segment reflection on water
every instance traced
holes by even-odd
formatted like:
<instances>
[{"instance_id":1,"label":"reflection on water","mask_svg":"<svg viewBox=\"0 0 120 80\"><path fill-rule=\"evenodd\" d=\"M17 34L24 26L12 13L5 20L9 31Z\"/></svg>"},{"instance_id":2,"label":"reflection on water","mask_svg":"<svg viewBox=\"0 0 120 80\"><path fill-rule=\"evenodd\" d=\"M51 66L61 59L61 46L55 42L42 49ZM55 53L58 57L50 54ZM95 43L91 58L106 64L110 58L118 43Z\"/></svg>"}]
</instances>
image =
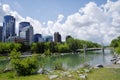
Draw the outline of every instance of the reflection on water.
<instances>
[{"instance_id":1,"label":"reflection on water","mask_svg":"<svg viewBox=\"0 0 120 80\"><path fill-rule=\"evenodd\" d=\"M60 59L62 62L64 68L67 69L76 69L81 67L84 62L85 59L85 63L87 63L91 65L92 66L96 65L97 64L101 64L106 65L107 64L111 64L110 60L111 60L113 55L112 54L111 50L107 49L106 49L104 53L104 55L101 50L99 51L90 51L86 53L86 56L84 60L84 56L83 53L79 54L70 54L58 56L51 56L48 58L46 59L48 59L46 64L46 68L47 70L51 70L52 69L52 65L53 63L56 59ZM1 66L5 67L8 62L9 61L0 61L0 68Z\"/></svg>"},{"instance_id":2,"label":"reflection on water","mask_svg":"<svg viewBox=\"0 0 120 80\"><path fill-rule=\"evenodd\" d=\"M69 54L65 55L59 56L54 56L50 57L47 63L46 68L47 70L48 68L48 70L52 68L52 64L55 60L59 58L60 59L62 60L63 67L67 69L76 69L81 67L84 62L84 55L82 54ZM109 50L105 50L105 51L103 54L101 50L99 51L90 51L86 53L85 62L86 63L91 64L89 65L93 66L97 64L103 64L104 65L111 64L110 60L112 59L112 54L111 50L107 49Z\"/></svg>"}]
</instances>

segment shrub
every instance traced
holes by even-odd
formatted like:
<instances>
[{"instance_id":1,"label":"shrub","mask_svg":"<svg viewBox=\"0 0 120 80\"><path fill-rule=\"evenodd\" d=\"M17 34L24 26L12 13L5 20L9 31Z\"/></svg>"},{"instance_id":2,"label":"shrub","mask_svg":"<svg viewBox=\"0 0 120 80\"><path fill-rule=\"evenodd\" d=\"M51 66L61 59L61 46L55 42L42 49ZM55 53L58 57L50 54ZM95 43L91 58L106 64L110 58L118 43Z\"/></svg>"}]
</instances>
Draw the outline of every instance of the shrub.
<instances>
[{"instance_id":1,"label":"shrub","mask_svg":"<svg viewBox=\"0 0 120 80\"><path fill-rule=\"evenodd\" d=\"M20 63L15 66L16 71L18 75L25 75L23 76L28 75L35 73L36 72L37 72L38 67L37 63L38 63L36 59L32 57L28 57L24 59L20 62Z\"/></svg>"},{"instance_id":2,"label":"shrub","mask_svg":"<svg viewBox=\"0 0 120 80\"><path fill-rule=\"evenodd\" d=\"M53 62L53 68L56 70L63 70L62 63L61 59L57 59L57 60Z\"/></svg>"},{"instance_id":3,"label":"shrub","mask_svg":"<svg viewBox=\"0 0 120 80\"><path fill-rule=\"evenodd\" d=\"M15 50L14 50L12 51L11 52L10 56L11 60L12 61L10 61L13 67L13 68L17 74L17 75L21 75L25 76L26 75L30 75L37 72L39 66L38 65L38 61L36 57L36 56L33 55L32 57L22 58L24 59L20 58L20 53Z\"/></svg>"},{"instance_id":4,"label":"shrub","mask_svg":"<svg viewBox=\"0 0 120 80\"><path fill-rule=\"evenodd\" d=\"M51 55L50 49L46 49L44 53L46 55Z\"/></svg>"}]
</instances>

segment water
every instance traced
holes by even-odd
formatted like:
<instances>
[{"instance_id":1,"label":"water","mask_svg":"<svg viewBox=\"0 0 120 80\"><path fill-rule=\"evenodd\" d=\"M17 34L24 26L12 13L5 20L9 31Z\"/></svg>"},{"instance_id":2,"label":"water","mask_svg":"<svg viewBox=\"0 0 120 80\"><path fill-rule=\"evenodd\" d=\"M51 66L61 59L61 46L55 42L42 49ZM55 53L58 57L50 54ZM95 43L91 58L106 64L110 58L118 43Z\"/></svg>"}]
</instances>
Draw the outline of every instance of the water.
<instances>
[{"instance_id":1,"label":"water","mask_svg":"<svg viewBox=\"0 0 120 80\"><path fill-rule=\"evenodd\" d=\"M46 69L51 70L52 69L52 65L53 63L56 59L60 59L62 62L64 68L67 69L77 69L83 66L82 64L85 63L90 64L88 65L95 66L97 64L107 65L112 64L110 60L111 60L113 56L113 52L109 49L107 49L104 51L104 55L103 53L100 49L100 51L90 51L86 53L85 60L84 58L84 54L70 54L58 56L54 56L50 57L48 61L47 62Z\"/></svg>"},{"instance_id":2,"label":"water","mask_svg":"<svg viewBox=\"0 0 120 80\"><path fill-rule=\"evenodd\" d=\"M100 64L104 65L113 64L109 61L112 59L113 55L110 49L107 49L104 51L104 55L103 53L100 49L100 51L90 51L86 53L86 57L84 59L84 54L83 53L81 54L70 54L58 56L51 56L48 58L47 59L46 68L47 70L51 70L53 67L54 60L55 62L56 60L59 59L63 62L62 63L64 68L67 69L77 69L81 67L83 63L87 63L91 65L91 66L95 66L96 64ZM1 61L0 62L0 67L5 67L6 65L7 63L8 65L8 61L3 61L5 62Z\"/></svg>"}]
</instances>

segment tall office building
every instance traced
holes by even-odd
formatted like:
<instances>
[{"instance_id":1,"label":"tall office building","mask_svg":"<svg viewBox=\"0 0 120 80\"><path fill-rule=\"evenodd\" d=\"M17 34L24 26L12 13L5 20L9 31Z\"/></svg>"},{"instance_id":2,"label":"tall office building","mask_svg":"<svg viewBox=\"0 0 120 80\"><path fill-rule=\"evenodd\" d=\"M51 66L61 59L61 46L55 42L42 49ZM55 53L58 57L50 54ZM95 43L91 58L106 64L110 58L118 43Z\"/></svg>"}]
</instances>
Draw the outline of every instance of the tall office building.
<instances>
[{"instance_id":1,"label":"tall office building","mask_svg":"<svg viewBox=\"0 0 120 80\"><path fill-rule=\"evenodd\" d=\"M45 36L44 39L45 42L53 42L53 37L51 36Z\"/></svg>"},{"instance_id":2,"label":"tall office building","mask_svg":"<svg viewBox=\"0 0 120 80\"><path fill-rule=\"evenodd\" d=\"M23 29L24 27L29 26L30 26L30 23L28 22L22 22L20 23L19 24L19 36L20 34L20 33Z\"/></svg>"},{"instance_id":3,"label":"tall office building","mask_svg":"<svg viewBox=\"0 0 120 80\"><path fill-rule=\"evenodd\" d=\"M2 42L2 31L3 27L1 25L0 27L0 42Z\"/></svg>"},{"instance_id":4,"label":"tall office building","mask_svg":"<svg viewBox=\"0 0 120 80\"><path fill-rule=\"evenodd\" d=\"M6 42L6 41L8 38L16 35L15 32L15 18L14 17L10 15L5 15L7 16L4 16L3 26L2 37L2 41L5 42Z\"/></svg>"},{"instance_id":5,"label":"tall office building","mask_svg":"<svg viewBox=\"0 0 120 80\"><path fill-rule=\"evenodd\" d=\"M21 22L19 25L19 37L23 38L24 39L25 39L26 44L31 44L33 41L33 29L32 24L31 26L29 22Z\"/></svg>"},{"instance_id":6,"label":"tall office building","mask_svg":"<svg viewBox=\"0 0 120 80\"><path fill-rule=\"evenodd\" d=\"M55 32L54 35L54 42L61 42L61 34L60 36L59 32Z\"/></svg>"},{"instance_id":7,"label":"tall office building","mask_svg":"<svg viewBox=\"0 0 120 80\"><path fill-rule=\"evenodd\" d=\"M40 41L42 37L42 35L40 34L35 34L34 37L34 42L40 42Z\"/></svg>"}]
</instances>

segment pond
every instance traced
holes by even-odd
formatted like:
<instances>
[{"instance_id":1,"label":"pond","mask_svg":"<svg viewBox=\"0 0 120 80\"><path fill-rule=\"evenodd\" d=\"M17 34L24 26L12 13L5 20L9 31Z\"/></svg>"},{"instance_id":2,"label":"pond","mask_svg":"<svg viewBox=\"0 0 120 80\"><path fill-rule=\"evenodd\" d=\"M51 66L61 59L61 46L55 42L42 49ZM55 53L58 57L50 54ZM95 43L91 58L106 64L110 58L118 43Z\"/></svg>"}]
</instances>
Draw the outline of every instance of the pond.
<instances>
[{"instance_id":1,"label":"pond","mask_svg":"<svg viewBox=\"0 0 120 80\"><path fill-rule=\"evenodd\" d=\"M53 69L52 68L52 66L53 62L57 59L60 59L62 62L64 68L67 69L74 69L74 70L79 68L83 66L82 64L85 63L90 64L88 65L95 66L97 64L107 65L112 64L110 60L112 59L113 55L113 54L112 50L108 49L105 49L104 54L101 50L97 51L88 51L86 54L85 58L84 59L84 54L83 53L79 54L68 54L59 56L55 56L49 57L49 59L47 61L46 69L49 70Z\"/></svg>"},{"instance_id":2,"label":"pond","mask_svg":"<svg viewBox=\"0 0 120 80\"><path fill-rule=\"evenodd\" d=\"M111 60L113 56L113 52L109 49L105 49L104 54L101 50L97 51L88 51L86 54L85 58L84 59L84 54L83 53L75 54L70 53L65 55L53 56L51 56L48 58L47 59L46 67L44 67L48 70L51 70L53 67L53 62L57 60L58 59L60 59L62 61L63 67L63 68L67 69L71 69L74 70L79 68L82 67L83 62L84 63L90 64L88 65L95 66L97 64L108 65L109 64L113 64L109 61ZM0 67L6 67L7 63L9 62L7 61L0 61Z\"/></svg>"}]
</instances>

